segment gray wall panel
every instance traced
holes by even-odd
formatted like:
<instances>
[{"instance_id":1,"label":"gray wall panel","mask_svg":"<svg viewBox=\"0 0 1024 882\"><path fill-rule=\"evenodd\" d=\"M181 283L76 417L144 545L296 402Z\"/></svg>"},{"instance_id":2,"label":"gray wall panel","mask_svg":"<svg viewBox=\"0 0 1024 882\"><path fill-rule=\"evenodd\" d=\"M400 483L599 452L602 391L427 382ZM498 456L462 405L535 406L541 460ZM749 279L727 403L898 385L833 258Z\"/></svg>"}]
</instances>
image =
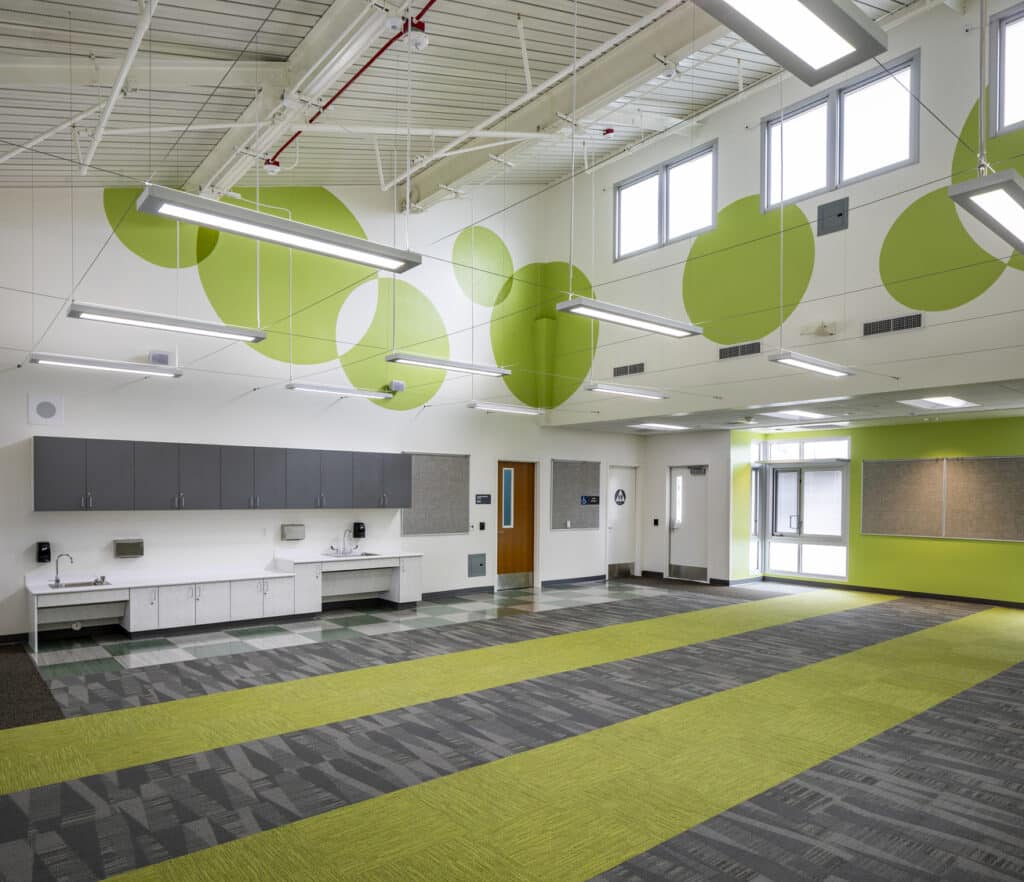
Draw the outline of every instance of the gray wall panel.
<instances>
[{"instance_id":1,"label":"gray wall panel","mask_svg":"<svg viewBox=\"0 0 1024 882\"><path fill-rule=\"evenodd\" d=\"M943 477L943 460L929 460L883 461L864 461L863 466L862 509L862 534L931 537L942 537Z\"/></svg>"},{"instance_id":2,"label":"gray wall panel","mask_svg":"<svg viewBox=\"0 0 1024 882\"><path fill-rule=\"evenodd\" d=\"M1024 457L993 457L972 459L948 459L947 466L946 537L953 538L1024 541Z\"/></svg>"},{"instance_id":3,"label":"gray wall panel","mask_svg":"<svg viewBox=\"0 0 1024 882\"><path fill-rule=\"evenodd\" d=\"M412 454L412 506L402 510L402 535L411 536L418 535L465 534L469 532L470 512L470 477L469 473L470 459L468 455L426 454Z\"/></svg>"},{"instance_id":4,"label":"gray wall panel","mask_svg":"<svg viewBox=\"0 0 1024 882\"><path fill-rule=\"evenodd\" d=\"M552 530L577 529L595 529L599 527L600 517L600 505L583 505L580 498L584 496L597 496L600 492L600 462L552 460ZM566 527L567 522L572 526Z\"/></svg>"}]
</instances>

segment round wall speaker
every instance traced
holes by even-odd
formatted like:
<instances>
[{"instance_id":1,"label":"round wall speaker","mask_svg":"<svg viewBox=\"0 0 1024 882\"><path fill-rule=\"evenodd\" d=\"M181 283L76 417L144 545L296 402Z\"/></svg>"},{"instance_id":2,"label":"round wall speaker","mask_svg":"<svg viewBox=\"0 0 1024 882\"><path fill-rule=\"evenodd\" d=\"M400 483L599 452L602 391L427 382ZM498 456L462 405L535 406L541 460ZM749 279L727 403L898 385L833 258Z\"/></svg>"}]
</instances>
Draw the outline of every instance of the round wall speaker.
<instances>
[{"instance_id":1,"label":"round wall speaker","mask_svg":"<svg viewBox=\"0 0 1024 882\"><path fill-rule=\"evenodd\" d=\"M62 425L64 420L64 413L63 398L59 396L45 395L30 395L28 397L28 423L34 425Z\"/></svg>"}]
</instances>

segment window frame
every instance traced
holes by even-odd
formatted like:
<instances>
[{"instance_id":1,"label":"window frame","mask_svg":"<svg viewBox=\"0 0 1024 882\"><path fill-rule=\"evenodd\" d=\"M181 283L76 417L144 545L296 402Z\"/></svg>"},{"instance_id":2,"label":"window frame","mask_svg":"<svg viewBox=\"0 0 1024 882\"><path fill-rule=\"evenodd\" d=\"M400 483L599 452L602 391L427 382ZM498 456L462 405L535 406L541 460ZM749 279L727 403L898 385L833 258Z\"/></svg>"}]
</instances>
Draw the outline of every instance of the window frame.
<instances>
[{"instance_id":1,"label":"window frame","mask_svg":"<svg viewBox=\"0 0 1024 882\"><path fill-rule=\"evenodd\" d=\"M761 121L761 208L764 213L841 189L902 168L917 164L920 160L920 114L921 50L917 48L886 62L883 71L869 70L763 117ZM911 73L910 158L845 180L842 179L842 151L844 139L844 123L842 117L842 95L897 73L909 66ZM770 163L769 130L771 125L811 109L824 103L828 105L827 138L827 182L824 188L813 191L775 203L770 203ZM1024 16L1024 1L1019 10Z\"/></svg>"},{"instance_id":2,"label":"window frame","mask_svg":"<svg viewBox=\"0 0 1024 882\"><path fill-rule=\"evenodd\" d=\"M698 236L717 227L719 199L718 174L719 167L718 142L715 138L674 157L669 160L650 167L615 184L612 203L613 217L613 263L625 260ZM708 226L670 238L668 234L669 190L669 172L676 167L697 158L709 152L712 157L712 222ZM620 250L621 192L630 187L654 176L658 177L658 241L644 248L624 254Z\"/></svg>"},{"instance_id":3,"label":"window frame","mask_svg":"<svg viewBox=\"0 0 1024 882\"><path fill-rule=\"evenodd\" d=\"M1024 1L991 16L989 20L989 84L988 128L990 137L995 137L1019 130L1024 129L1024 119L1005 126L1002 120L1004 83L1004 70L1003 60L1005 45L1005 31L1008 25L1019 23L1024 17Z\"/></svg>"}]
</instances>

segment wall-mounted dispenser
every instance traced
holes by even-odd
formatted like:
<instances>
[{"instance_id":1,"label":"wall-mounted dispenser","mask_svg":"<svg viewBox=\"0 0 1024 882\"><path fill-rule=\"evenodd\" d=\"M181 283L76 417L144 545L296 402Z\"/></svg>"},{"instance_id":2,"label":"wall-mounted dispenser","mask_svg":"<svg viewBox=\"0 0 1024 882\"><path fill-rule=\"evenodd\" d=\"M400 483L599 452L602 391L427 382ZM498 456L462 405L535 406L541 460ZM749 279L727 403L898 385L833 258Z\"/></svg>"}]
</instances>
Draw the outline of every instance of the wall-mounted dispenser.
<instances>
[{"instance_id":1,"label":"wall-mounted dispenser","mask_svg":"<svg viewBox=\"0 0 1024 882\"><path fill-rule=\"evenodd\" d=\"M41 541L36 543L36 559L37 563L47 563L51 562L51 547L49 541Z\"/></svg>"},{"instance_id":2,"label":"wall-mounted dispenser","mask_svg":"<svg viewBox=\"0 0 1024 882\"><path fill-rule=\"evenodd\" d=\"M354 522L352 528L352 533L353 539L362 539L366 538L366 527L364 522Z\"/></svg>"},{"instance_id":3,"label":"wall-mounted dispenser","mask_svg":"<svg viewBox=\"0 0 1024 882\"><path fill-rule=\"evenodd\" d=\"M136 539L116 539L113 541L114 553L115 558L139 558L144 556L144 542L142 538Z\"/></svg>"},{"instance_id":4,"label":"wall-mounted dispenser","mask_svg":"<svg viewBox=\"0 0 1024 882\"><path fill-rule=\"evenodd\" d=\"M293 541L304 540L306 536L305 524L281 524L281 539L287 541Z\"/></svg>"}]
</instances>

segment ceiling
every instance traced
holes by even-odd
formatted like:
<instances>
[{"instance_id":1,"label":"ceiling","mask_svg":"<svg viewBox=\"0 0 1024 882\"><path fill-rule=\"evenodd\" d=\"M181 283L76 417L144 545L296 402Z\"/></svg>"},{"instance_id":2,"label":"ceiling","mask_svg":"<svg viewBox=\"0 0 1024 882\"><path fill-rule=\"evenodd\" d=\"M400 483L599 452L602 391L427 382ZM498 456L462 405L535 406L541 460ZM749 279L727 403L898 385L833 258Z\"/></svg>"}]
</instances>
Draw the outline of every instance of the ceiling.
<instances>
[{"instance_id":1,"label":"ceiling","mask_svg":"<svg viewBox=\"0 0 1024 882\"><path fill-rule=\"evenodd\" d=\"M407 128L463 132L493 117L495 130L524 117L510 112L510 106L528 91L518 27L521 18L532 86L567 77L575 58L590 61L578 71L581 82L603 64L601 98L577 109L576 168L605 159L722 102L778 71L770 59L711 21L687 0L547 0L439 0L423 17L430 43L424 52L410 51L403 40L382 55L321 119L331 130L311 131L281 156L283 172L273 179L261 174L263 185L365 185L391 181L419 158L429 158L454 139L448 134L407 136ZM210 183L203 162L223 139L229 157L248 135L224 128L242 119L258 94L280 95L304 46L320 44L364 8L367 0L244 0L160 0L87 174L80 174L97 119L96 112L6 162L3 155L106 100L139 18L137 0L0 0L0 186L106 186L151 180L196 190ZM543 186L564 178L572 169L571 106L562 96L563 119L546 106L537 121L544 138L472 152L448 173L444 159L427 165L413 182L430 177L430 196L450 199L451 190L494 182ZM915 5L916 0L867 0L856 5L877 20ZM381 33L335 82L339 85L385 43ZM624 33L647 23L635 37L616 49ZM659 46L660 64L648 49Z\"/></svg>"}]
</instances>

